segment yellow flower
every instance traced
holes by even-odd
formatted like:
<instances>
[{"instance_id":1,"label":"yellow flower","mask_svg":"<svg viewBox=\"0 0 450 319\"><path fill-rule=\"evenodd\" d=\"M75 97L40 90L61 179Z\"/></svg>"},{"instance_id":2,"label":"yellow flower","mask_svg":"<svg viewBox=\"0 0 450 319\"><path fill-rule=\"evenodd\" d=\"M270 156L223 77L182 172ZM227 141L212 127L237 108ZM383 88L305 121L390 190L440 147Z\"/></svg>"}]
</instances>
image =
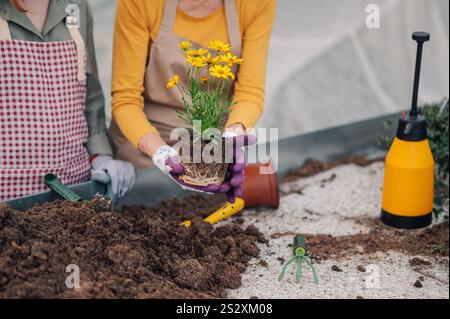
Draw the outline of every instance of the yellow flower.
<instances>
[{"instance_id":1,"label":"yellow flower","mask_svg":"<svg viewBox=\"0 0 450 319\"><path fill-rule=\"evenodd\" d=\"M213 56L209 53L208 53L205 58L206 62L211 65L212 64L216 64L220 62L220 56L212 57Z\"/></svg>"},{"instance_id":2,"label":"yellow flower","mask_svg":"<svg viewBox=\"0 0 450 319\"><path fill-rule=\"evenodd\" d=\"M189 56L186 58L186 62L190 63L193 66L197 68L205 67L207 65L205 59L205 57L201 56L193 57L195 56Z\"/></svg>"},{"instance_id":3,"label":"yellow flower","mask_svg":"<svg viewBox=\"0 0 450 319\"><path fill-rule=\"evenodd\" d=\"M209 72L210 70L210 75L217 78L222 78L226 80L233 79L234 81L235 77L235 76L231 70L230 67L226 66L219 65L215 65L211 67L210 66Z\"/></svg>"},{"instance_id":4,"label":"yellow flower","mask_svg":"<svg viewBox=\"0 0 450 319\"><path fill-rule=\"evenodd\" d=\"M182 42L177 46L180 48L185 51L187 51L191 46L192 48L192 43L188 41L184 41Z\"/></svg>"},{"instance_id":5,"label":"yellow flower","mask_svg":"<svg viewBox=\"0 0 450 319\"><path fill-rule=\"evenodd\" d=\"M241 64L243 63L243 59L239 58L236 56L230 53L228 53L225 55L220 56L220 61L227 64L231 67L234 64Z\"/></svg>"},{"instance_id":6,"label":"yellow flower","mask_svg":"<svg viewBox=\"0 0 450 319\"><path fill-rule=\"evenodd\" d=\"M204 49L205 48L201 48L197 50L187 50L186 53L187 56L199 57L203 56L208 53L208 50Z\"/></svg>"},{"instance_id":7,"label":"yellow flower","mask_svg":"<svg viewBox=\"0 0 450 319\"><path fill-rule=\"evenodd\" d=\"M179 77L180 76L176 75L170 79L167 84L167 88L170 89L174 88L179 82Z\"/></svg>"},{"instance_id":8,"label":"yellow flower","mask_svg":"<svg viewBox=\"0 0 450 319\"><path fill-rule=\"evenodd\" d=\"M214 40L216 41L212 41L209 46L210 49L213 49L219 52L225 53L230 52L231 48L232 47L228 44L224 42L219 40Z\"/></svg>"},{"instance_id":9,"label":"yellow flower","mask_svg":"<svg viewBox=\"0 0 450 319\"><path fill-rule=\"evenodd\" d=\"M209 81L209 77L207 76L200 76L200 82L203 83L207 83Z\"/></svg>"}]
</instances>

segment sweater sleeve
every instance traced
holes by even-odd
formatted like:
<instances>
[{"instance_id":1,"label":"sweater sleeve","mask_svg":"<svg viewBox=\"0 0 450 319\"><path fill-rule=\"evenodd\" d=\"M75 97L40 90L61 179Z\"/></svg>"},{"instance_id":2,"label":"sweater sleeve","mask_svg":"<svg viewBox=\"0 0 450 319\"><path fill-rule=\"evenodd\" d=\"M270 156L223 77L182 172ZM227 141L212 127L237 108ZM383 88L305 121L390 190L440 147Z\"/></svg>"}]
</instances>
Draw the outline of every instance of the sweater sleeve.
<instances>
[{"instance_id":1,"label":"sweater sleeve","mask_svg":"<svg viewBox=\"0 0 450 319\"><path fill-rule=\"evenodd\" d=\"M150 40L150 28L147 15L148 9L145 4L145 1L133 0L117 0L116 15L114 34L113 64L112 85L112 114L113 118L123 133L131 143L137 147L139 139L144 135L150 132L157 132L155 128L151 125L144 113L144 100L143 96L144 88L144 77Z\"/></svg>"},{"instance_id":2,"label":"sweater sleeve","mask_svg":"<svg viewBox=\"0 0 450 319\"><path fill-rule=\"evenodd\" d=\"M227 126L237 123L243 124L247 128L253 128L261 115L263 110L265 90L266 68L268 56L270 38L276 10L276 0L264 0L258 2L255 10L250 10L252 14L247 20L243 30L242 49L242 57L245 61L240 67L235 85L234 105L232 110L229 115Z\"/></svg>"},{"instance_id":3,"label":"sweater sleeve","mask_svg":"<svg viewBox=\"0 0 450 319\"><path fill-rule=\"evenodd\" d=\"M86 7L87 15L87 28L86 43L89 65L87 77L87 85L86 104L85 115L89 131L89 135L86 146L90 156L97 155L113 155L113 153L107 136L105 112L105 102L103 93L99 78L98 73L93 34L93 20L90 6L87 3Z\"/></svg>"}]
</instances>

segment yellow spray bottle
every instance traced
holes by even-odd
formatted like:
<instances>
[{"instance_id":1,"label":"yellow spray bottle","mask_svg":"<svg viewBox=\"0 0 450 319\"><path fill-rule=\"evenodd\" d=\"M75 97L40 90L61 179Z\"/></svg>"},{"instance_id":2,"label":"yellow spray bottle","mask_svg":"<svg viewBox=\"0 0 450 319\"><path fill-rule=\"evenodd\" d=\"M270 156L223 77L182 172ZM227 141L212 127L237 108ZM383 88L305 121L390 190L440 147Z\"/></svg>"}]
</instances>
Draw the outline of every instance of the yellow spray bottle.
<instances>
[{"instance_id":1,"label":"yellow spray bottle","mask_svg":"<svg viewBox=\"0 0 450 319\"><path fill-rule=\"evenodd\" d=\"M412 108L408 115L404 113L399 121L397 134L386 158L381 219L384 223L391 226L404 229L413 229L425 227L431 224L434 201L434 160L427 137L427 125L426 118L420 113L417 107L420 73L423 44L430 39L430 34L423 32L414 32L412 38L418 43L413 93Z\"/></svg>"}]
</instances>

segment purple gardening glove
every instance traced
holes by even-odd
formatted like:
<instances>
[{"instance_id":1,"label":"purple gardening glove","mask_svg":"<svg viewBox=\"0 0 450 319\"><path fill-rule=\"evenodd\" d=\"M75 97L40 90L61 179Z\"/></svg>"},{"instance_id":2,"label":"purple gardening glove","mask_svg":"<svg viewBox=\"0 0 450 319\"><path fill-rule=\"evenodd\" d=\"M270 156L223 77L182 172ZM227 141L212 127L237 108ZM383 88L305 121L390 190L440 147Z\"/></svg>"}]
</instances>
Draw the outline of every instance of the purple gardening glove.
<instances>
[{"instance_id":1,"label":"purple gardening glove","mask_svg":"<svg viewBox=\"0 0 450 319\"><path fill-rule=\"evenodd\" d=\"M252 135L237 135L231 132L226 132L223 136L226 140L226 147L232 147L232 152L231 161L228 167L224 183L220 185L214 184L203 187L188 184L177 177L184 172L184 168L180 161L179 155L172 147L165 145L160 148L153 156L153 161L158 168L168 175L184 189L187 190L205 193L225 193L229 202L234 204L236 197L241 197L243 192L242 185L245 177L244 170L247 166L244 147L256 144L256 136Z\"/></svg>"},{"instance_id":2,"label":"purple gardening glove","mask_svg":"<svg viewBox=\"0 0 450 319\"><path fill-rule=\"evenodd\" d=\"M226 147L232 147L231 157L231 161L228 167L224 183L220 185L212 184L205 187L191 185L187 184L177 177L183 173L184 169L180 162L178 154L167 158L165 165L170 167L170 173L172 177L183 189L206 193L225 193L229 202L234 203L237 197L241 197L243 194L243 190L242 185L245 178L244 171L247 165L245 154L245 147L256 144L257 138L253 135L237 135L231 132L226 132L223 136L226 140Z\"/></svg>"},{"instance_id":3,"label":"purple gardening glove","mask_svg":"<svg viewBox=\"0 0 450 319\"><path fill-rule=\"evenodd\" d=\"M247 165L245 154L245 147L256 144L257 140L256 136L249 134L240 135L230 132L226 132L223 136L228 140L227 145L232 145L233 149L233 153L232 162L229 164L227 174L225 179L225 183L219 186L218 192L222 192L226 193L227 198L230 203L234 203L237 197L242 197L243 193L242 185L245 178L244 171Z\"/></svg>"},{"instance_id":4,"label":"purple gardening glove","mask_svg":"<svg viewBox=\"0 0 450 319\"><path fill-rule=\"evenodd\" d=\"M210 191L208 187L200 187L187 184L180 179L179 180L179 175L184 172L184 168L180 161L180 157L177 151L173 148L167 145L163 145L156 151L152 158L153 162L162 172L168 176L178 184L182 189L186 190L199 192L206 193L214 193L216 192Z\"/></svg>"}]
</instances>

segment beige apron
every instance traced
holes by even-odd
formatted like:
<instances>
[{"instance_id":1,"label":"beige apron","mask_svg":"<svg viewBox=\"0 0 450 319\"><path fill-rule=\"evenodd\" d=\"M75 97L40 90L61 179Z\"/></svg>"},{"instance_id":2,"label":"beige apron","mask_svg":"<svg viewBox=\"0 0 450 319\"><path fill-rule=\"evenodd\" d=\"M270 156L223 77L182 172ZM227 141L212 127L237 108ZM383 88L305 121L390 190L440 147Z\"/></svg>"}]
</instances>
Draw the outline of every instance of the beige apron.
<instances>
[{"instance_id":1,"label":"beige apron","mask_svg":"<svg viewBox=\"0 0 450 319\"><path fill-rule=\"evenodd\" d=\"M177 47L180 42L188 40L193 44L193 49L198 49L202 46L191 41L178 36L173 32L178 6L178 0L167 0L160 30L151 48L145 75L144 106L144 112L151 123L158 131L161 136L169 145L173 145L176 141L170 141L170 132L176 127L186 127L185 123L179 118L177 110L182 110L184 106L178 91L166 89L166 85L169 78L177 74L182 75L186 74L185 53ZM116 158L131 162L138 169L154 166L149 156L136 149L124 136L115 122L113 120L109 132ZM229 41L232 47L232 54L240 56L242 49L241 36L235 0L224 0ZM185 77L179 76L183 85L187 86ZM233 71L237 73L237 68Z\"/></svg>"}]
</instances>

